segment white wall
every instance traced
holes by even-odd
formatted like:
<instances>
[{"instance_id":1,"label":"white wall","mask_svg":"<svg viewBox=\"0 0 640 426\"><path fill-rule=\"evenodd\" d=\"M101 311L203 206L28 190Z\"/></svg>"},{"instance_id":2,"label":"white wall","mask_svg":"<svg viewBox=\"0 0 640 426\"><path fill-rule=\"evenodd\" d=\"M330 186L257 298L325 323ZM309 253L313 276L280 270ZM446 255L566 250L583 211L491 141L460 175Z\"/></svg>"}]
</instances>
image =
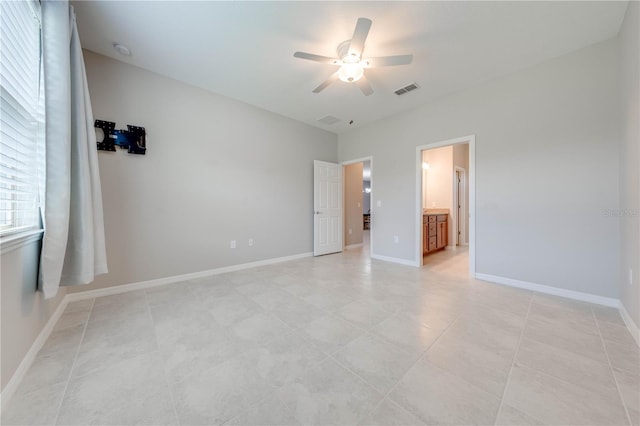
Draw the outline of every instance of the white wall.
<instances>
[{"instance_id":1,"label":"white wall","mask_svg":"<svg viewBox=\"0 0 640 426\"><path fill-rule=\"evenodd\" d=\"M620 246L620 298L625 308L635 322L636 326L640 326L640 293L639 289L640 261L640 172L640 129L639 121L640 113L639 97L640 89L639 81L640 71L639 60L640 42L640 26L639 22L640 4L633 0L629 4L619 37L620 41L622 69L621 81L624 124L624 136L620 153L619 181L620 185L620 215L609 220L619 220L621 237ZM629 269L633 269L633 282L629 284Z\"/></svg>"},{"instance_id":2,"label":"white wall","mask_svg":"<svg viewBox=\"0 0 640 426\"><path fill-rule=\"evenodd\" d=\"M424 208L431 209L437 208L440 209L451 209L452 201L452 171L453 167L452 146L446 146L440 148L432 149L423 151L423 161L429 162L429 169L422 171L424 180L426 183L425 199Z\"/></svg>"},{"instance_id":3,"label":"white wall","mask_svg":"<svg viewBox=\"0 0 640 426\"><path fill-rule=\"evenodd\" d=\"M415 195L415 146L476 134L476 272L611 297L618 296L619 225L602 214L604 210L618 205L618 154L621 132L619 96L616 85L618 70L617 40L613 39L581 50L408 112L341 135L338 144L340 162L371 155L376 164L373 202L382 201L382 206L376 209L376 230L373 243L375 254L416 262ZM394 244L393 235L399 235L399 243Z\"/></svg>"},{"instance_id":4,"label":"white wall","mask_svg":"<svg viewBox=\"0 0 640 426\"><path fill-rule=\"evenodd\" d=\"M117 129L130 124L144 126L147 131L147 156L135 156L122 151L115 153L99 152L99 160L105 215L106 239L110 272L89 286L73 287L71 291L149 280L260 260L311 252L313 232L313 160L337 161L337 137L333 134L257 108L146 71L90 52L84 52L94 118L117 122ZM238 248L230 249L231 239L236 239ZM254 247L248 247L249 238L254 239Z\"/></svg>"},{"instance_id":5,"label":"white wall","mask_svg":"<svg viewBox=\"0 0 640 426\"><path fill-rule=\"evenodd\" d=\"M370 200L371 196L370 192L366 192L367 188L371 189L371 182L369 181L363 181L363 207L362 211L364 215L365 214L370 213L371 206L370 205Z\"/></svg>"},{"instance_id":6,"label":"white wall","mask_svg":"<svg viewBox=\"0 0 640 426\"><path fill-rule=\"evenodd\" d=\"M370 201L371 197L370 192L366 192L367 188L371 189L371 165L369 160L363 161L363 170L369 170L365 180L364 172L363 175L363 214L370 213L371 206Z\"/></svg>"},{"instance_id":7,"label":"white wall","mask_svg":"<svg viewBox=\"0 0 640 426\"><path fill-rule=\"evenodd\" d=\"M38 264L40 245L40 241L34 241L2 254L1 259L0 278L1 320L1 352L0 356L1 364L0 374L1 378L1 386L3 390L37 337L53 314L65 295L65 288L61 288L56 297L45 301L41 293L36 291L37 285Z\"/></svg>"}]
</instances>

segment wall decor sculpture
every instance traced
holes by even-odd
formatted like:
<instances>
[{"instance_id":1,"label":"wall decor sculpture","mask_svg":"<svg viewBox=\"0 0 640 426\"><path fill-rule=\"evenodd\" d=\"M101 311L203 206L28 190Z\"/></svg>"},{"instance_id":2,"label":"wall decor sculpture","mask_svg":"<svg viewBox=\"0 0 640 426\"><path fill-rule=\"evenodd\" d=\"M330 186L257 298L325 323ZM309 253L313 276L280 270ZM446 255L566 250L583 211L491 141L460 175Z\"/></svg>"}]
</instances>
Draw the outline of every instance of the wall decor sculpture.
<instances>
[{"instance_id":1,"label":"wall decor sculpture","mask_svg":"<svg viewBox=\"0 0 640 426\"><path fill-rule=\"evenodd\" d=\"M144 155L146 152L146 132L144 127L127 125L127 130L121 130L115 129L115 122L111 122L102 120L95 120L94 127L102 130L104 136L102 141L97 141L97 149L103 151L116 151L116 146L123 149L127 149L129 154L139 154Z\"/></svg>"}]
</instances>

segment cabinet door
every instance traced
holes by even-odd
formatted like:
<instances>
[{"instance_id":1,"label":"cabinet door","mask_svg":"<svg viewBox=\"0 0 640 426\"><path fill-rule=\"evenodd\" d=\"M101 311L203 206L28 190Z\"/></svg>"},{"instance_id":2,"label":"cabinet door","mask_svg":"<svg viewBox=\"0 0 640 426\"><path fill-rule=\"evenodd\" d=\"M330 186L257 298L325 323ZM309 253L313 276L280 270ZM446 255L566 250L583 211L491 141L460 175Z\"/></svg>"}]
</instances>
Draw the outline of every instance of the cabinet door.
<instances>
[{"instance_id":1,"label":"cabinet door","mask_svg":"<svg viewBox=\"0 0 640 426\"><path fill-rule=\"evenodd\" d=\"M441 248L446 246L447 244L447 222L438 222L437 225L437 248Z\"/></svg>"},{"instance_id":2,"label":"cabinet door","mask_svg":"<svg viewBox=\"0 0 640 426\"><path fill-rule=\"evenodd\" d=\"M429 240L429 251L432 251L437 249L437 237L430 237Z\"/></svg>"},{"instance_id":3,"label":"cabinet door","mask_svg":"<svg viewBox=\"0 0 640 426\"><path fill-rule=\"evenodd\" d=\"M428 251L429 250L428 245L428 223L424 223L426 224L423 224L423 254L426 254Z\"/></svg>"}]
</instances>

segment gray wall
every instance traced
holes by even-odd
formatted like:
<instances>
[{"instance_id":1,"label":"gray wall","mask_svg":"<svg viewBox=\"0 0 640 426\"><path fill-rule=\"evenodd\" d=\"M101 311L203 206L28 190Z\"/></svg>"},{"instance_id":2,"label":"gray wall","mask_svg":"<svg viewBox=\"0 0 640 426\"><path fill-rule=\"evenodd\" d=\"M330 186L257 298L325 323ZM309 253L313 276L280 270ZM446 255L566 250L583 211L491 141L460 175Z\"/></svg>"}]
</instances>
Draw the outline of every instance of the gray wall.
<instances>
[{"instance_id":1,"label":"gray wall","mask_svg":"<svg viewBox=\"0 0 640 426\"><path fill-rule=\"evenodd\" d=\"M613 218L603 215L603 210L639 211L638 42L638 2L631 2L619 37L399 116L341 136L338 149L340 161L372 155L376 158L376 198L384 201L376 211L375 252L407 260L414 260L415 146L471 134L477 136L477 271L490 274L620 298L636 323L640 324L638 283L639 261L638 215ZM284 118L88 52L86 62L95 118L146 126L149 132L148 156L100 153L110 272L91 286L74 287L74 291L192 272L233 264L312 251L312 159L336 161L336 136ZM4 387L64 296L64 287L56 298L46 301L35 291L39 243L33 243L1 255L1 383ZM622 59L621 87L617 87L619 51ZM232 238L238 239L238 249L231 251L227 245ZM628 285L628 267L634 269L634 282ZM245 245L248 238L256 239L252 250ZM393 244L393 234L402 236L398 244Z\"/></svg>"},{"instance_id":2,"label":"gray wall","mask_svg":"<svg viewBox=\"0 0 640 426\"><path fill-rule=\"evenodd\" d=\"M117 122L117 129L130 124L144 126L147 130L147 156L137 156L121 151L115 153L99 152L99 162L103 194L109 273L98 278L94 284L70 289L76 291L178 275L249 262L311 252L313 232L313 160L337 161L337 137L333 134L283 117L90 52L84 51L94 118ZM237 249L230 249L231 239L237 240ZM254 239L254 247L247 246L249 238Z\"/></svg>"},{"instance_id":3,"label":"gray wall","mask_svg":"<svg viewBox=\"0 0 640 426\"><path fill-rule=\"evenodd\" d=\"M620 215L610 220L619 220L621 237L620 246L620 298L627 311L635 322L636 326L640 326L640 295L639 286L640 264L640 199L640 148L640 128L639 124L640 110L639 94L640 90L639 82L640 70L639 64L640 38L640 27L639 22L640 4L634 1L629 4L619 37L621 46L622 70L621 78L624 125L624 136L620 156ZM629 269L633 269L633 283L629 282Z\"/></svg>"},{"instance_id":4,"label":"gray wall","mask_svg":"<svg viewBox=\"0 0 640 426\"><path fill-rule=\"evenodd\" d=\"M617 281L619 273L619 224L602 214L605 210L618 207L618 168L621 131L619 93L616 86L618 78L618 40L612 39L405 113L339 136L339 160L345 161L371 155L375 164L375 190L372 203L383 202L376 210L376 226L372 236L375 254L411 261L416 261L415 240L419 234L415 228L416 196L416 146L476 134L476 272L610 297L618 297ZM399 235L399 243L394 244L393 235Z\"/></svg>"},{"instance_id":5,"label":"gray wall","mask_svg":"<svg viewBox=\"0 0 640 426\"><path fill-rule=\"evenodd\" d=\"M33 343L61 302L65 294L65 289L61 288L57 296L48 300L43 300L42 293L36 292L40 241L35 241L2 254L1 259L0 278L1 320L1 371L1 388L4 389Z\"/></svg>"}]
</instances>

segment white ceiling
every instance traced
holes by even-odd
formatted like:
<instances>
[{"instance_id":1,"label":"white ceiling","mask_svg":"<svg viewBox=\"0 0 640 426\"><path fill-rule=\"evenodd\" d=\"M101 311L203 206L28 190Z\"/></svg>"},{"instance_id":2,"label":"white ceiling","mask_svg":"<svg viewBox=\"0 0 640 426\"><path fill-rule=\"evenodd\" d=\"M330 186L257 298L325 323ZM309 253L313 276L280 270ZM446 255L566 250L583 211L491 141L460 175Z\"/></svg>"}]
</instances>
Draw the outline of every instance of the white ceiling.
<instances>
[{"instance_id":1,"label":"white ceiling","mask_svg":"<svg viewBox=\"0 0 640 426\"><path fill-rule=\"evenodd\" d=\"M451 93L462 90L612 37L618 33L627 6L627 2L540 2L302 2L78 1L74 4L82 45L87 49L336 133L411 109ZM365 57L414 54L412 65L365 70L365 74L376 92L366 98L355 85L338 81L319 94L311 91L335 70L334 66L293 58L294 51L303 51L333 57L338 43L351 38L358 17L369 17L373 22L365 47ZM402 96L395 95L392 91L416 81L422 88ZM123 43L132 50L132 57L121 56L112 47L113 42ZM330 114L343 120L333 125L324 125L316 120Z\"/></svg>"}]
</instances>

